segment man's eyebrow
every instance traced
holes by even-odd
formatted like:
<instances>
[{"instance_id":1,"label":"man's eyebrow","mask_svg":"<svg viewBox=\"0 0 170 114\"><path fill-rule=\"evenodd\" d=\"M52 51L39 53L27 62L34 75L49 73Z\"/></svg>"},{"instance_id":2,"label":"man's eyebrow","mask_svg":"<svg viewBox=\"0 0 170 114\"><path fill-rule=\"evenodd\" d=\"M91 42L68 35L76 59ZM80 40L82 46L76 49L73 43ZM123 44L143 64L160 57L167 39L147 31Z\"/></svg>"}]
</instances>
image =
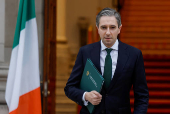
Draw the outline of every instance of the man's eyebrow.
<instances>
[{"instance_id":1,"label":"man's eyebrow","mask_svg":"<svg viewBox=\"0 0 170 114\"><path fill-rule=\"evenodd\" d=\"M102 26L98 26L101 27L106 27L106 25L100 25Z\"/></svg>"},{"instance_id":2,"label":"man's eyebrow","mask_svg":"<svg viewBox=\"0 0 170 114\"><path fill-rule=\"evenodd\" d=\"M104 27L108 25L102 25L99 27ZM116 27L116 25L109 25L112 27Z\"/></svg>"},{"instance_id":3,"label":"man's eyebrow","mask_svg":"<svg viewBox=\"0 0 170 114\"><path fill-rule=\"evenodd\" d=\"M116 28L116 25L109 25L111 26L115 26Z\"/></svg>"}]
</instances>

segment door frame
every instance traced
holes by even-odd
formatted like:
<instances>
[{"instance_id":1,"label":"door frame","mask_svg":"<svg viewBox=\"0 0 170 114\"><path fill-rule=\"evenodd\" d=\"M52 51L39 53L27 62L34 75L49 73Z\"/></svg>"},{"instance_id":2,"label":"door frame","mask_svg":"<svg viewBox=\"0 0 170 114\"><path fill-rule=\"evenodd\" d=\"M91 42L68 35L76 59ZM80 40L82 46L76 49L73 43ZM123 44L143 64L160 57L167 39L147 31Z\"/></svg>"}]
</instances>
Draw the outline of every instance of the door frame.
<instances>
[{"instance_id":1,"label":"door frame","mask_svg":"<svg viewBox=\"0 0 170 114\"><path fill-rule=\"evenodd\" d=\"M56 26L57 26L56 19L56 12L57 0L44 0L44 50L43 67L43 89L42 94L43 92L42 99L43 99L42 104L43 109L43 114L55 114L55 102L56 96L55 97L56 86L55 88L56 82L56 61L57 63L56 57L57 59L56 50L57 50L56 47Z\"/></svg>"}]
</instances>

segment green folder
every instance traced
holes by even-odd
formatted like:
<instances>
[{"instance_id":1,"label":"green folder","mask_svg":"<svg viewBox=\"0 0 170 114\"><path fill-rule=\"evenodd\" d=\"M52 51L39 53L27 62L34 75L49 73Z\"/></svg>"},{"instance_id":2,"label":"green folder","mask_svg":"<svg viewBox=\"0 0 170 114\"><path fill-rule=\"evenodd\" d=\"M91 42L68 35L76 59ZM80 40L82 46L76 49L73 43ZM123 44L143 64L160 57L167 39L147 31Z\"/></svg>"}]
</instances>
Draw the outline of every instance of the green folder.
<instances>
[{"instance_id":1,"label":"green folder","mask_svg":"<svg viewBox=\"0 0 170 114\"><path fill-rule=\"evenodd\" d=\"M100 92L102 88L103 82L104 84L104 79L97 69L96 68L90 59L87 59L85 67L83 73L82 78L80 84L80 89L84 90L85 91L89 92L93 90L98 91L96 92ZM89 102L87 106L87 108L91 114L92 114L95 107L94 105L93 105Z\"/></svg>"}]
</instances>

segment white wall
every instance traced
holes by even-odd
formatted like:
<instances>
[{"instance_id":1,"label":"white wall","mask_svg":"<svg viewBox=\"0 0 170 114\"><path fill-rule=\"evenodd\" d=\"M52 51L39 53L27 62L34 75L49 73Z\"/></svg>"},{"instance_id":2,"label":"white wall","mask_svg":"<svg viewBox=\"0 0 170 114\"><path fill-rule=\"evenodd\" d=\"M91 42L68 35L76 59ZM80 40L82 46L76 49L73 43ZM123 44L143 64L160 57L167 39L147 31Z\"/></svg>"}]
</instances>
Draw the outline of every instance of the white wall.
<instances>
[{"instance_id":1,"label":"white wall","mask_svg":"<svg viewBox=\"0 0 170 114\"><path fill-rule=\"evenodd\" d=\"M0 62L4 62L4 46L5 32L4 34L5 28L5 0L1 0L0 3L0 18L1 16L0 21Z\"/></svg>"},{"instance_id":2,"label":"white wall","mask_svg":"<svg viewBox=\"0 0 170 114\"><path fill-rule=\"evenodd\" d=\"M5 62L9 64L11 55L12 48L13 44L15 29L17 19L18 11L19 4L19 0L5 0L5 30L4 28L5 32L4 30L5 36Z\"/></svg>"}]
</instances>

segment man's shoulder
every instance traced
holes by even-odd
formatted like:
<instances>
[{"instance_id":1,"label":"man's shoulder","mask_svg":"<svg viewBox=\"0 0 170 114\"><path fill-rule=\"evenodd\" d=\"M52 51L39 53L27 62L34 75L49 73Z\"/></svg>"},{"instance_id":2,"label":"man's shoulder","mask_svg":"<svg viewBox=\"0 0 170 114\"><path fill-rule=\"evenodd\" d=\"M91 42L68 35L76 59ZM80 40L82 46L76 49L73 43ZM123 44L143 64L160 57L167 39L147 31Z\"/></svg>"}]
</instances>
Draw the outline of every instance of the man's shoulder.
<instances>
[{"instance_id":1,"label":"man's shoulder","mask_svg":"<svg viewBox=\"0 0 170 114\"><path fill-rule=\"evenodd\" d=\"M124 43L120 41L120 42L125 48L127 50L131 53L141 53L141 50L135 47L128 44Z\"/></svg>"},{"instance_id":2,"label":"man's shoulder","mask_svg":"<svg viewBox=\"0 0 170 114\"><path fill-rule=\"evenodd\" d=\"M94 48L95 47L96 47L100 48L100 44L101 46L100 42L101 41L93 43L92 44L88 44L84 46L81 47L80 50L90 50Z\"/></svg>"}]
</instances>

